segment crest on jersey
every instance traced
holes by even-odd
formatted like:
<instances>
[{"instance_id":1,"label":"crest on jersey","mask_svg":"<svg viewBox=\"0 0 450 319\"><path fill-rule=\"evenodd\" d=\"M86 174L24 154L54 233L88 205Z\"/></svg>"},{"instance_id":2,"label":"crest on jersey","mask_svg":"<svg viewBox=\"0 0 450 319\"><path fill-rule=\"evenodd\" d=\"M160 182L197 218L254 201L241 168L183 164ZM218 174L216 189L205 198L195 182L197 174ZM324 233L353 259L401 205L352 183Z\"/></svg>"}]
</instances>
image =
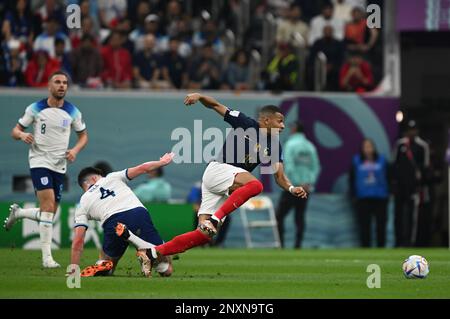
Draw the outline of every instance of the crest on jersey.
<instances>
[{"instance_id":1,"label":"crest on jersey","mask_svg":"<svg viewBox=\"0 0 450 319\"><path fill-rule=\"evenodd\" d=\"M49 183L48 177L41 177L40 181L41 179L41 184L45 186L46 185Z\"/></svg>"},{"instance_id":2,"label":"crest on jersey","mask_svg":"<svg viewBox=\"0 0 450 319\"><path fill-rule=\"evenodd\" d=\"M68 127L70 123L71 122L67 119L63 119L62 123L62 127Z\"/></svg>"}]
</instances>

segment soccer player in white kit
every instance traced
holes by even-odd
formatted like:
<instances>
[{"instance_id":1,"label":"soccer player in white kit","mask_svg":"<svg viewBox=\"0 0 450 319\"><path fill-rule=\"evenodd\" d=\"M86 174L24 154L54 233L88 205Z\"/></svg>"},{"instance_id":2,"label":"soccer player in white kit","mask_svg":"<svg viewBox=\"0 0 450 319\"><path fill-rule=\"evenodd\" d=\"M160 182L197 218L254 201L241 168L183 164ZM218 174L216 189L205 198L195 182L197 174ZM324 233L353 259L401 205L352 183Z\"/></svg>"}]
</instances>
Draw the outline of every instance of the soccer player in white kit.
<instances>
[{"instance_id":1,"label":"soccer player in white kit","mask_svg":"<svg viewBox=\"0 0 450 319\"><path fill-rule=\"evenodd\" d=\"M48 98L33 103L26 108L25 113L18 121L17 125L12 129L12 137L16 140L21 140L30 146L29 153L29 159L30 171L37 198L39 202L39 208L22 209L16 204L11 205L9 217L5 221L4 229L9 230L18 219L26 218L38 221L39 225L43 268L56 268L61 266L52 258L51 248L53 228L53 219L60 201L64 178L67 168L67 161L74 162L79 152L84 148L88 141L86 126L77 107L64 99L68 89L68 75L60 70L50 75L48 87L49 93ZM73 148L68 149L71 129L76 131L78 140ZM33 133L24 132L31 124L33 128Z\"/></svg>"},{"instance_id":2,"label":"soccer player in white kit","mask_svg":"<svg viewBox=\"0 0 450 319\"><path fill-rule=\"evenodd\" d=\"M163 276L170 276L172 269L171 261L168 257L164 257L153 266L144 249L149 249L154 245L159 245L163 242L155 227L147 210L127 184L131 180L143 174L147 174L152 171L168 164L172 161L174 153L166 153L157 161L152 161L120 171L110 173L105 177L101 177L101 171L92 167L85 168L79 173L78 180L79 185L85 192L81 197L80 201L75 213L75 230L72 244L71 265L79 265L80 259L83 249L86 230L89 225L87 220L95 220L101 222L104 233L103 245L100 259L97 264L84 269L81 275L88 276L109 275L113 273L118 262L128 247L128 243L116 236L115 229L118 224L124 223L134 234L138 234L140 238L136 237L134 241L143 274L147 277L151 276L152 267L155 266L156 271Z\"/></svg>"}]
</instances>

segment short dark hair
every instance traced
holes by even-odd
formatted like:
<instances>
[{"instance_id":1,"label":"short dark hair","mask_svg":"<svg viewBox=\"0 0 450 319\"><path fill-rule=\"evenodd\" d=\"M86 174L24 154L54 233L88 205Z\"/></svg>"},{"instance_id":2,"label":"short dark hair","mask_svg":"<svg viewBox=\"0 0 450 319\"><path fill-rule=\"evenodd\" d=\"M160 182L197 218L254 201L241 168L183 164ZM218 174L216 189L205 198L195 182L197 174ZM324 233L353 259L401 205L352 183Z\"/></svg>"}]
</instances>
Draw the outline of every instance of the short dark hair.
<instances>
[{"instance_id":1,"label":"short dark hair","mask_svg":"<svg viewBox=\"0 0 450 319\"><path fill-rule=\"evenodd\" d=\"M48 80L50 83L50 81L54 76L59 75L63 75L67 78L68 82L70 79L69 75L65 72L61 70L58 70L54 72L49 76Z\"/></svg>"},{"instance_id":2,"label":"short dark hair","mask_svg":"<svg viewBox=\"0 0 450 319\"><path fill-rule=\"evenodd\" d=\"M94 167L86 167L82 169L78 175L78 183L81 188L82 186L82 185L85 180L88 176L94 175L98 175L102 176L102 172L101 170Z\"/></svg>"},{"instance_id":3,"label":"short dark hair","mask_svg":"<svg viewBox=\"0 0 450 319\"><path fill-rule=\"evenodd\" d=\"M57 46L59 44L64 44L65 46L65 41L64 39L60 37L56 37L54 40L54 45Z\"/></svg>"},{"instance_id":4,"label":"short dark hair","mask_svg":"<svg viewBox=\"0 0 450 319\"><path fill-rule=\"evenodd\" d=\"M96 162L93 167L102 171L102 174L100 174L104 177L113 171L112 167L111 166L108 162L104 161L98 161L100 162Z\"/></svg>"},{"instance_id":5,"label":"short dark hair","mask_svg":"<svg viewBox=\"0 0 450 319\"><path fill-rule=\"evenodd\" d=\"M278 106L272 105L266 105L261 108L258 113L260 115L258 116L267 115L272 115L276 113L281 113L282 115L282 111Z\"/></svg>"},{"instance_id":6,"label":"short dark hair","mask_svg":"<svg viewBox=\"0 0 450 319\"><path fill-rule=\"evenodd\" d=\"M295 132L302 133L304 132L304 126L302 122L300 121L296 121L291 124L291 127L295 129Z\"/></svg>"}]
</instances>

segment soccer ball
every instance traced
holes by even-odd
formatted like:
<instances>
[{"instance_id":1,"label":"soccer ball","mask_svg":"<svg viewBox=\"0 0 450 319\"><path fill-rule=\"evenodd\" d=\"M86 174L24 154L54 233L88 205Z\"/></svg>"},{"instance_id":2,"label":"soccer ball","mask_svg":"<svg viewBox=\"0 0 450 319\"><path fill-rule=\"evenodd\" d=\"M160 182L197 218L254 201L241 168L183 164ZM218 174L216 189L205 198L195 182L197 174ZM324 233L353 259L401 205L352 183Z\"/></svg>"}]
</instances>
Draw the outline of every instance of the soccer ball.
<instances>
[{"instance_id":1,"label":"soccer ball","mask_svg":"<svg viewBox=\"0 0 450 319\"><path fill-rule=\"evenodd\" d=\"M427 260L422 256L417 255L414 255L410 256L404 261L402 266L403 272L406 278L411 279L421 279L426 278L429 272L429 265Z\"/></svg>"}]
</instances>

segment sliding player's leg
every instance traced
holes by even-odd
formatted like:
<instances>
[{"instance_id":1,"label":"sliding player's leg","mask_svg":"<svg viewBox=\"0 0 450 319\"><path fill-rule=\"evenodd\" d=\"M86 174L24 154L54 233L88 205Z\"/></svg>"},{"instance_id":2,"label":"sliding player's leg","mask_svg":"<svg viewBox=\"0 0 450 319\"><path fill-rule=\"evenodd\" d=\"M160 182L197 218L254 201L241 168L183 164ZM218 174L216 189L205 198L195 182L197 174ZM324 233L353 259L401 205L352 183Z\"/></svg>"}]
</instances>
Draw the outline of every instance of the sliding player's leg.
<instances>
[{"instance_id":1,"label":"sliding player's leg","mask_svg":"<svg viewBox=\"0 0 450 319\"><path fill-rule=\"evenodd\" d=\"M88 266L81 271L81 277L104 276L109 276L113 274L121 257L119 256L114 258L107 255L102 248L99 258L95 264Z\"/></svg>"}]
</instances>

